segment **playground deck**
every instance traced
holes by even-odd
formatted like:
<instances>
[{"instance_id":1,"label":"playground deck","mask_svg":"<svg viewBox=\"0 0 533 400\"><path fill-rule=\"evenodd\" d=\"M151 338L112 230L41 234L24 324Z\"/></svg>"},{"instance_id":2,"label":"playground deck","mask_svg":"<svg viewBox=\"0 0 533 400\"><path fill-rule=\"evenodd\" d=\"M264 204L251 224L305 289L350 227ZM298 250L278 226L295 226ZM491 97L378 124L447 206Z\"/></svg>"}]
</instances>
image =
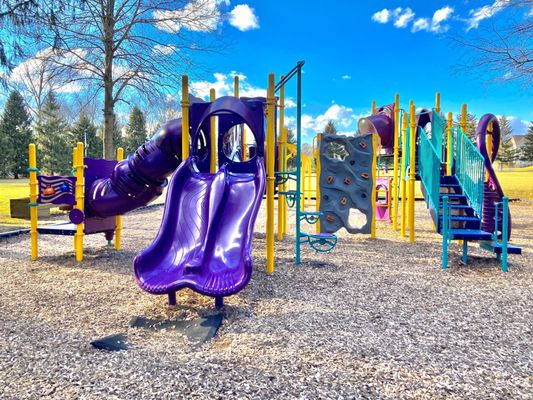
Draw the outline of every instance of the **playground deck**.
<instances>
[{"instance_id":1,"label":"playground deck","mask_svg":"<svg viewBox=\"0 0 533 400\"><path fill-rule=\"evenodd\" d=\"M533 273L533 203L513 201L513 243L523 245L523 256L510 258L509 274L501 274L499 264L489 253L472 244L470 265L459 266L460 251L455 243L451 248L448 272L440 269L441 237L432 231L431 220L423 202L417 202L417 243L411 245L399 238L385 222L378 223L378 239L372 240L366 236L341 234L335 252L323 255L302 251L302 266L294 267L294 239L290 234L283 243L276 243L276 273L270 277L265 274L264 206L258 218L253 246L255 270L249 285L237 295L227 298L223 324L215 340L195 351L173 331L152 332L128 327L133 316L188 318L213 312L213 301L189 291L178 292L177 309L168 309L165 296L151 296L136 286L131 268L133 256L150 243L158 228L163 209L159 207L133 212L124 217L123 250L118 253L107 247L101 235L87 236L84 263L78 266L72 253L72 237L42 236L39 261L29 262L29 237L25 235L0 242L0 280L2 284L0 303L0 398L101 399L164 398L344 398L362 396L369 398L526 398L533 393L533 334L531 330ZM127 331L132 349L114 353L95 350L89 343L98 337Z\"/></svg>"}]
</instances>

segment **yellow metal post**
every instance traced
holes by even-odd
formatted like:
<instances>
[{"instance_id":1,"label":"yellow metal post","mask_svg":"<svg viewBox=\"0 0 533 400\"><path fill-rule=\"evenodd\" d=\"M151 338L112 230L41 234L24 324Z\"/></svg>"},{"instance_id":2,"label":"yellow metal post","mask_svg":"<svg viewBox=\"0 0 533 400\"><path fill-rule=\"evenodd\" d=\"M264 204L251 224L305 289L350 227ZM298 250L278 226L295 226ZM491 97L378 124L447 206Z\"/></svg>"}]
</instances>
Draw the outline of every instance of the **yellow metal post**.
<instances>
[{"instance_id":1,"label":"yellow metal post","mask_svg":"<svg viewBox=\"0 0 533 400\"><path fill-rule=\"evenodd\" d=\"M214 174L217 170L217 142L216 121L216 117L212 116L210 119L210 140L211 144L210 149L210 173ZM216 94L215 89L210 89L210 101L213 102L216 98Z\"/></svg>"},{"instance_id":2,"label":"yellow metal post","mask_svg":"<svg viewBox=\"0 0 533 400\"><path fill-rule=\"evenodd\" d=\"M461 112L460 127L464 134L465 133L466 135L467 123L467 106L466 104L462 104Z\"/></svg>"},{"instance_id":3,"label":"yellow metal post","mask_svg":"<svg viewBox=\"0 0 533 400\"><path fill-rule=\"evenodd\" d=\"M32 261L38 259L38 234L37 230L38 218L37 199L38 195L38 190L36 152L35 144L29 144L28 148L29 154L29 175L30 197L30 221L31 257Z\"/></svg>"},{"instance_id":4,"label":"yellow metal post","mask_svg":"<svg viewBox=\"0 0 533 400\"><path fill-rule=\"evenodd\" d=\"M279 90L279 130L280 134L278 144L278 172L285 172L284 168L286 153L287 133L284 124L284 107L285 109L284 101L285 97L284 92L284 85L282 85ZM284 184L279 185L278 198L278 236L278 240L282 240L284 235L284 231L286 215L286 208L285 195L279 193L286 190L286 185ZM284 80L284 76L280 76L280 80ZM286 176L282 176L285 180Z\"/></svg>"},{"instance_id":5,"label":"yellow metal post","mask_svg":"<svg viewBox=\"0 0 533 400\"><path fill-rule=\"evenodd\" d=\"M415 187L416 171L415 172L416 165L416 133L417 127L415 117L415 107L414 102L411 101L410 108L410 164L409 171L410 169L409 182L409 221L409 242L414 244L415 238Z\"/></svg>"},{"instance_id":6,"label":"yellow metal post","mask_svg":"<svg viewBox=\"0 0 533 400\"><path fill-rule=\"evenodd\" d=\"M452 165L453 159L452 161L453 154L452 143L451 143L453 124L453 116L452 112L448 112L447 119L447 143L446 150L447 148L446 163L446 175L451 176L452 169Z\"/></svg>"},{"instance_id":7,"label":"yellow metal post","mask_svg":"<svg viewBox=\"0 0 533 400\"><path fill-rule=\"evenodd\" d=\"M371 111L371 115L375 115L376 113L376 100L372 100Z\"/></svg>"},{"instance_id":8,"label":"yellow metal post","mask_svg":"<svg viewBox=\"0 0 533 400\"><path fill-rule=\"evenodd\" d=\"M268 77L267 106L267 161L266 165L267 169L267 204L266 227L267 266L267 273L271 275L274 271L274 188L275 178L274 174L275 154L275 109L276 105L275 90L275 76L271 72Z\"/></svg>"},{"instance_id":9,"label":"yellow metal post","mask_svg":"<svg viewBox=\"0 0 533 400\"><path fill-rule=\"evenodd\" d=\"M400 121L399 117L400 107L400 97L398 93L395 96L394 121L394 136L393 159L393 171L394 173L392 181L392 189L391 193L392 197L392 209L390 213L392 220L393 230L398 230L398 185L399 154L399 128Z\"/></svg>"},{"instance_id":10,"label":"yellow metal post","mask_svg":"<svg viewBox=\"0 0 533 400\"><path fill-rule=\"evenodd\" d=\"M84 210L84 192L85 188L84 181L84 143L78 142L74 152L75 156L75 165L74 165L76 181L76 189L75 193L76 203L75 209L76 208L83 212ZM84 226L84 222L78 224L76 228L75 239L75 245L76 261L80 263L83 259L83 248Z\"/></svg>"},{"instance_id":11,"label":"yellow metal post","mask_svg":"<svg viewBox=\"0 0 533 400\"><path fill-rule=\"evenodd\" d=\"M320 202L321 198L320 185L320 181L321 167L320 156L321 134L317 134L316 139L316 152L315 154L316 160L316 211L319 212L320 210ZM320 218L316 224L316 232L320 234Z\"/></svg>"},{"instance_id":12,"label":"yellow metal post","mask_svg":"<svg viewBox=\"0 0 533 400\"><path fill-rule=\"evenodd\" d=\"M401 197L400 220L400 233L401 237L405 237L406 233L406 181L405 177L406 167L407 137L408 117L404 114L402 121L402 165L400 173L400 193Z\"/></svg>"},{"instance_id":13,"label":"yellow metal post","mask_svg":"<svg viewBox=\"0 0 533 400\"><path fill-rule=\"evenodd\" d=\"M115 244L114 246L117 251L119 251L121 247L121 243L122 221L122 217L123 216L119 215L115 217ZM117 161L119 162L123 160L124 156L124 152L122 147L118 147L120 148L117 148Z\"/></svg>"},{"instance_id":14,"label":"yellow metal post","mask_svg":"<svg viewBox=\"0 0 533 400\"><path fill-rule=\"evenodd\" d=\"M440 92L438 92L436 93L435 104L435 111L438 113L442 112L441 111L441 97Z\"/></svg>"},{"instance_id":15,"label":"yellow metal post","mask_svg":"<svg viewBox=\"0 0 533 400\"><path fill-rule=\"evenodd\" d=\"M182 109L182 143L182 161L189 157L189 109L190 103L188 98L189 96L188 79L188 75L182 75L182 99L180 104Z\"/></svg>"},{"instance_id":16,"label":"yellow metal post","mask_svg":"<svg viewBox=\"0 0 533 400\"><path fill-rule=\"evenodd\" d=\"M373 158L372 159L372 185L371 204L372 210L371 233L371 238L376 238L376 206L377 190L376 179L377 169L378 147L379 139L377 133L372 135Z\"/></svg>"}]
</instances>

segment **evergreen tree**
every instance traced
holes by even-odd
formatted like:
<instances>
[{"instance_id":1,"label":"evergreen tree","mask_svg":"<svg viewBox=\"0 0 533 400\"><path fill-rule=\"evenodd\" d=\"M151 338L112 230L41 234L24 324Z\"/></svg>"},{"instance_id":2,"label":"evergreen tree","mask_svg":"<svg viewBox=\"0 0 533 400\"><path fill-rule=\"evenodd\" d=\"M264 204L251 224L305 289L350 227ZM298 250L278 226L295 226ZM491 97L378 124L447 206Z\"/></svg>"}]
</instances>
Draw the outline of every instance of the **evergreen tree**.
<instances>
[{"instance_id":1,"label":"evergreen tree","mask_svg":"<svg viewBox=\"0 0 533 400\"><path fill-rule=\"evenodd\" d=\"M78 142L85 143L85 153L87 157L94 158L102 158L102 141L97 132L97 127L93 124L85 113L82 113L71 129L72 141L73 139L72 147Z\"/></svg>"},{"instance_id":2,"label":"evergreen tree","mask_svg":"<svg viewBox=\"0 0 533 400\"><path fill-rule=\"evenodd\" d=\"M513 141L512 128L508 119L504 116L498 118L500 127L501 143L497 158L500 163L500 167L503 168L503 164L505 163L509 165L517 160L519 155L518 150L514 148Z\"/></svg>"},{"instance_id":3,"label":"evergreen tree","mask_svg":"<svg viewBox=\"0 0 533 400\"><path fill-rule=\"evenodd\" d=\"M69 132L69 128L68 124L61 114L61 110L57 102L54 93L50 92L47 97L43 106L37 117L37 122L34 129L36 135L38 148L39 164L42 171L51 174L67 174L71 170L72 160L72 138Z\"/></svg>"},{"instance_id":4,"label":"evergreen tree","mask_svg":"<svg viewBox=\"0 0 533 400\"><path fill-rule=\"evenodd\" d=\"M523 147L521 156L521 160L528 162L533 162L533 121L531 121L526 135L525 142Z\"/></svg>"},{"instance_id":5,"label":"evergreen tree","mask_svg":"<svg viewBox=\"0 0 533 400\"><path fill-rule=\"evenodd\" d=\"M133 152L141 145L146 141L147 134L145 117L143 113L139 107L135 106L130 113L129 120L128 124L126 128L126 134L124 140L124 150L127 155Z\"/></svg>"},{"instance_id":6,"label":"evergreen tree","mask_svg":"<svg viewBox=\"0 0 533 400\"><path fill-rule=\"evenodd\" d=\"M328 145L327 153L326 153L328 157L340 159L344 159L348 154L344 146L338 143L330 142ZM337 134L337 129L335 125L332 120L329 120L326 125L324 129L324 135L333 135Z\"/></svg>"},{"instance_id":7,"label":"evergreen tree","mask_svg":"<svg viewBox=\"0 0 533 400\"><path fill-rule=\"evenodd\" d=\"M30 126L31 122L31 118L25 106L23 97L16 91L10 92L10 94L5 106L3 114L0 123L0 144L4 154L0 163L0 173L5 175L12 174L16 180L21 176L27 176L28 160L28 146L31 142L32 138L32 134Z\"/></svg>"},{"instance_id":8,"label":"evergreen tree","mask_svg":"<svg viewBox=\"0 0 533 400\"><path fill-rule=\"evenodd\" d=\"M477 138L476 136L477 120L475 115L470 113L467 113L467 118L465 134L472 142L476 143ZM460 124L461 120L461 114L457 114L456 119L458 124Z\"/></svg>"}]
</instances>

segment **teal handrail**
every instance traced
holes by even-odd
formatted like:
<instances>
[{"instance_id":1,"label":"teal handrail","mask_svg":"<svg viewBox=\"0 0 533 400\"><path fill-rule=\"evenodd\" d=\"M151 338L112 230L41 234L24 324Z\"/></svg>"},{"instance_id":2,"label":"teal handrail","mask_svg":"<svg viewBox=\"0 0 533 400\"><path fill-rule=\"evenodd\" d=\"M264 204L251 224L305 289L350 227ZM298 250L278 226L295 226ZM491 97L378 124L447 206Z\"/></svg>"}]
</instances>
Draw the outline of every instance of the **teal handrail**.
<instances>
[{"instance_id":1,"label":"teal handrail","mask_svg":"<svg viewBox=\"0 0 533 400\"><path fill-rule=\"evenodd\" d=\"M433 146L437 153L440 162L443 162L444 158L444 148L443 144L444 138L446 134L446 128L447 124L445 120L440 113L437 113L434 108L432 111L431 128L431 142Z\"/></svg>"},{"instance_id":2,"label":"teal handrail","mask_svg":"<svg viewBox=\"0 0 533 400\"><path fill-rule=\"evenodd\" d=\"M456 127L456 160L455 165L456 169L455 173L458 180L473 209L479 218L483 218L482 217L484 182L484 158L476 147L472 142L462 131L460 127Z\"/></svg>"},{"instance_id":3,"label":"teal handrail","mask_svg":"<svg viewBox=\"0 0 533 400\"><path fill-rule=\"evenodd\" d=\"M440 197L440 168L441 162L439 155L432 142L423 128L419 127L419 175L426 191L427 201L429 202L429 206L438 213Z\"/></svg>"}]
</instances>

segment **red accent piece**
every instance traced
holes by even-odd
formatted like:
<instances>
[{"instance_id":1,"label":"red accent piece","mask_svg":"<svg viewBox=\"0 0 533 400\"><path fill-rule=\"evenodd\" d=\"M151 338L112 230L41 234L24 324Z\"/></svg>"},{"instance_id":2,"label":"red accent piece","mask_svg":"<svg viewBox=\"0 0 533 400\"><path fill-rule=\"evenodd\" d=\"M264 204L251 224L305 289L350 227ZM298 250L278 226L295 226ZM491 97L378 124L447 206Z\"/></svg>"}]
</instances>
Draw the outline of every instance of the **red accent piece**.
<instances>
[{"instance_id":1,"label":"red accent piece","mask_svg":"<svg viewBox=\"0 0 533 400\"><path fill-rule=\"evenodd\" d=\"M54 188L51 186L47 186L43 191L43 195L46 196L51 196L55 194L56 193Z\"/></svg>"},{"instance_id":2,"label":"red accent piece","mask_svg":"<svg viewBox=\"0 0 533 400\"><path fill-rule=\"evenodd\" d=\"M351 184L351 180L350 179L346 177L343 182L345 183L343 184L349 185Z\"/></svg>"},{"instance_id":3,"label":"red accent piece","mask_svg":"<svg viewBox=\"0 0 533 400\"><path fill-rule=\"evenodd\" d=\"M326 218L326 219L328 222L332 222L334 221L334 217L330 215L329 214Z\"/></svg>"}]
</instances>

